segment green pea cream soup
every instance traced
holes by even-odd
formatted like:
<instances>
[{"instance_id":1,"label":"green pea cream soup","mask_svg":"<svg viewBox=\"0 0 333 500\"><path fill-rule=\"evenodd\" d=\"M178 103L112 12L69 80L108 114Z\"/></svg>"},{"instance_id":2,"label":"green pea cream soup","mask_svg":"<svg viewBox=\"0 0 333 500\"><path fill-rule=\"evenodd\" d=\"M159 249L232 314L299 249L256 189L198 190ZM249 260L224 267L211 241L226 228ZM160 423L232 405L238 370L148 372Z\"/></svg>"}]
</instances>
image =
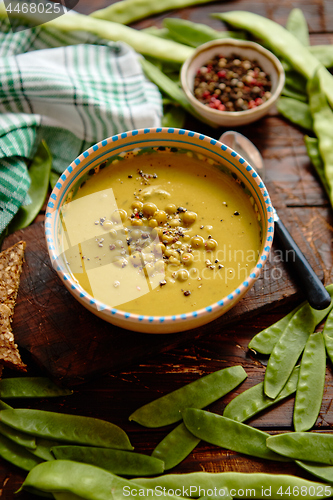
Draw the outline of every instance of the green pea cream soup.
<instances>
[{"instance_id":1,"label":"green pea cream soup","mask_svg":"<svg viewBox=\"0 0 333 500\"><path fill-rule=\"evenodd\" d=\"M143 153L131 152L92 169L77 189L68 197L61 214L60 240L66 265L73 278L92 296L107 305L136 314L154 316L180 314L200 309L216 302L238 287L249 274L258 259L261 243L261 229L259 213L253 199L246 191L240 180L234 177L222 166L218 169L215 161L192 152L177 153L161 148Z\"/></svg>"}]
</instances>

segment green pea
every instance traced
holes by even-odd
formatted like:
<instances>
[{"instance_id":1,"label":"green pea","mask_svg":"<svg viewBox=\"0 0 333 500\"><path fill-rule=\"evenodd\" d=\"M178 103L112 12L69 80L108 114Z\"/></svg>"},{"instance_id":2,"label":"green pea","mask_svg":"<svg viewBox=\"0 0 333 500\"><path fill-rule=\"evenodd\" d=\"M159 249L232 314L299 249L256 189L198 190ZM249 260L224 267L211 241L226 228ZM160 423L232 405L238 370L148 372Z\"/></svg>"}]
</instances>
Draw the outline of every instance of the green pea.
<instances>
[{"instance_id":1,"label":"green pea","mask_svg":"<svg viewBox=\"0 0 333 500\"><path fill-rule=\"evenodd\" d=\"M305 347L301 361L294 408L293 419L294 427L296 431L305 431L311 429L316 421L320 411L324 390L326 366L326 357L324 340L321 331L310 335Z\"/></svg>"},{"instance_id":2,"label":"green pea","mask_svg":"<svg viewBox=\"0 0 333 500\"><path fill-rule=\"evenodd\" d=\"M299 368L297 365L294 369L286 384L283 389L275 399L272 399L266 396L264 392L264 386L263 382L256 385L241 393L232 400L224 409L223 416L237 421L242 422L252 417L258 413L272 406L296 392L299 372Z\"/></svg>"},{"instance_id":3,"label":"green pea","mask_svg":"<svg viewBox=\"0 0 333 500\"><path fill-rule=\"evenodd\" d=\"M307 150L308 155L323 185L329 198L330 195L330 188L325 175L324 166L320 153L319 148L319 142L317 138L305 135L304 140Z\"/></svg>"},{"instance_id":4,"label":"green pea","mask_svg":"<svg viewBox=\"0 0 333 500\"><path fill-rule=\"evenodd\" d=\"M322 91L322 85L319 79L319 73L317 72L308 84L308 88L310 108L313 119L313 125L314 131L318 139L318 144L321 157L323 161L325 177L329 187L330 199L332 205L333 203L333 112L325 96Z\"/></svg>"},{"instance_id":5,"label":"green pea","mask_svg":"<svg viewBox=\"0 0 333 500\"><path fill-rule=\"evenodd\" d=\"M333 488L329 485L311 481L298 477L285 474L252 473L232 472L210 473L206 472L194 472L196 473L178 474L168 474L154 478L134 478L135 484L139 484L147 488L152 489L157 487L175 490L180 489L183 495L189 496L195 498L208 492L215 488L222 499L226 492L232 494L243 491L243 494L238 498L244 498L244 492L248 491L247 498L264 500L268 498L273 499L287 499L296 498L296 495L305 500L317 499L330 497L333 493Z\"/></svg>"},{"instance_id":6,"label":"green pea","mask_svg":"<svg viewBox=\"0 0 333 500\"><path fill-rule=\"evenodd\" d=\"M289 97L280 97L277 104L277 109L282 115L293 123L299 126L308 130L312 130L313 126L312 115L311 117L310 109L308 104L295 99L287 98Z\"/></svg>"},{"instance_id":7,"label":"green pea","mask_svg":"<svg viewBox=\"0 0 333 500\"><path fill-rule=\"evenodd\" d=\"M286 328L289 322L294 315L305 303L305 302L298 306L294 309L288 314L272 325L265 329L260 332L254 336L248 345L249 348L263 354L270 354L274 347L277 342Z\"/></svg>"},{"instance_id":8,"label":"green pea","mask_svg":"<svg viewBox=\"0 0 333 500\"><path fill-rule=\"evenodd\" d=\"M333 67L333 45L314 45L309 47L310 52L316 57L321 64L328 68L329 68Z\"/></svg>"},{"instance_id":9,"label":"green pea","mask_svg":"<svg viewBox=\"0 0 333 500\"><path fill-rule=\"evenodd\" d=\"M14 378L6 378L0 380L0 394L2 399L21 398L31 398L56 397L70 395L74 392L68 389L62 388L57 385L47 378L45 377L16 377Z\"/></svg>"},{"instance_id":10,"label":"green pea","mask_svg":"<svg viewBox=\"0 0 333 500\"><path fill-rule=\"evenodd\" d=\"M268 361L267 367L265 372L264 387L265 394L272 399L276 398L283 388L296 364L305 346L310 334L314 331L316 325L321 322L331 309L333 303L327 308L323 310L316 310L312 308L307 303L297 311L292 317L283 333L275 345ZM332 297L332 285L326 288Z\"/></svg>"},{"instance_id":11,"label":"green pea","mask_svg":"<svg viewBox=\"0 0 333 500\"><path fill-rule=\"evenodd\" d=\"M269 449L286 457L303 461L310 461L333 465L333 434L309 432L291 432L268 437L266 443Z\"/></svg>"},{"instance_id":12,"label":"green pea","mask_svg":"<svg viewBox=\"0 0 333 500\"><path fill-rule=\"evenodd\" d=\"M333 77L318 61L314 55L292 34L280 25L271 20L259 15L249 12L238 10L240 11L231 11L223 13L212 14L213 16L222 20L238 28L246 30L261 40L264 44L269 46L274 53L288 61L294 69L302 74L308 79L312 78L315 72L319 69L319 74L321 89L326 96L331 106L333 106Z\"/></svg>"},{"instance_id":13,"label":"green pea","mask_svg":"<svg viewBox=\"0 0 333 500\"><path fill-rule=\"evenodd\" d=\"M177 465L188 456L201 440L190 433L184 424L185 423L181 423L166 436L155 448L152 453L152 457L158 458L163 461L165 470L171 469Z\"/></svg>"},{"instance_id":14,"label":"green pea","mask_svg":"<svg viewBox=\"0 0 333 500\"><path fill-rule=\"evenodd\" d=\"M102 448L82 446L57 446L52 448L52 452L56 459L77 461L97 466L108 471L118 475L139 476L144 476L160 474L164 472L164 462L156 457L127 451Z\"/></svg>"},{"instance_id":15,"label":"green pea","mask_svg":"<svg viewBox=\"0 0 333 500\"><path fill-rule=\"evenodd\" d=\"M182 412L184 423L188 430L197 437L207 442L224 448L251 456L273 460L283 460L282 457L268 449L266 445L266 440L269 436L269 434L244 424L210 412L191 408L188 408Z\"/></svg>"},{"instance_id":16,"label":"green pea","mask_svg":"<svg viewBox=\"0 0 333 500\"><path fill-rule=\"evenodd\" d=\"M328 316L325 323L323 331L324 340L327 353L332 363L333 363L333 311L331 311Z\"/></svg>"},{"instance_id":17,"label":"green pea","mask_svg":"<svg viewBox=\"0 0 333 500\"><path fill-rule=\"evenodd\" d=\"M38 147L38 148L36 153L29 168L29 176L31 181L28 193L31 200L30 204L21 207L10 225L10 231L13 232L19 229L23 229L33 222L43 205L47 195L52 161L52 156L44 140Z\"/></svg>"},{"instance_id":18,"label":"green pea","mask_svg":"<svg viewBox=\"0 0 333 500\"><path fill-rule=\"evenodd\" d=\"M248 376L242 366L238 366L230 367L214 372L184 386L151 402L140 408L130 415L129 420L133 420L146 427L160 427L174 423L182 419L180 411L188 407L201 408L207 406L229 392L243 381Z\"/></svg>"},{"instance_id":19,"label":"green pea","mask_svg":"<svg viewBox=\"0 0 333 500\"><path fill-rule=\"evenodd\" d=\"M331 465L319 464L312 462L305 462L297 460L295 462L302 468L311 474L322 480L329 483L333 483L333 466Z\"/></svg>"},{"instance_id":20,"label":"green pea","mask_svg":"<svg viewBox=\"0 0 333 500\"><path fill-rule=\"evenodd\" d=\"M42 463L33 468L27 476L21 488L34 493L38 491L42 493L47 493L54 492L59 493L63 492L72 494L78 497L69 497L70 499L79 497L88 500L96 500L119 499L126 497L143 497L148 498L152 495L145 488L135 482L124 479L96 466L67 460L56 460ZM180 498L170 495L170 499Z\"/></svg>"},{"instance_id":21,"label":"green pea","mask_svg":"<svg viewBox=\"0 0 333 500\"><path fill-rule=\"evenodd\" d=\"M303 13L301 9L295 8L291 10L286 23L286 29L296 37L304 46L310 46L309 38L309 34L307 22Z\"/></svg>"},{"instance_id":22,"label":"green pea","mask_svg":"<svg viewBox=\"0 0 333 500\"><path fill-rule=\"evenodd\" d=\"M9 439L4 435L0 434L0 456L9 462L27 471L31 470L34 467L42 461L41 459L35 456L29 451L23 447Z\"/></svg>"},{"instance_id":23,"label":"green pea","mask_svg":"<svg viewBox=\"0 0 333 500\"><path fill-rule=\"evenodd\" d=\"M28 434L48 439L96 446L125 449L129 450L133 449L126 433L120 428L112 423L94 418L88 417L64 414L39 410L25 409L10 409L0 411L0 421L8 425L13 428L26 432Z\"/></svg>"}]
</instances>

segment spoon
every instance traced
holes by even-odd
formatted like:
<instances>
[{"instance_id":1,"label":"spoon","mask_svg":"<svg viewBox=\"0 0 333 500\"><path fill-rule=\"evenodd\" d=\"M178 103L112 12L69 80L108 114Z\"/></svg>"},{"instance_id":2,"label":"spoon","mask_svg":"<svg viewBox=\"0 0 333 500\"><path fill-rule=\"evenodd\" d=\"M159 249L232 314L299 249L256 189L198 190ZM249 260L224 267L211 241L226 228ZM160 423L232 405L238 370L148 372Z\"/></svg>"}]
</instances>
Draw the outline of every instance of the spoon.
<instances>
[{"instance_id":1,"label":"spoon","mask_svg":"<svg viewBox=\"0 0 333 500\"><path fill-rule=\"evenodd\" d=\"M291 251L293 256L293 263L297 278L311 307L315 309L320 310L327 308L331 302L331 297L319 279L283 223L280 219L275 209L274 212L275 232L286 254ZM246 137L240 133L235 131L227 131L220 136L219 140L234 150L250 164L263 180L265 176L265 169L263 159L259 151L253 143Z\"/></svg>"}]
</instances>

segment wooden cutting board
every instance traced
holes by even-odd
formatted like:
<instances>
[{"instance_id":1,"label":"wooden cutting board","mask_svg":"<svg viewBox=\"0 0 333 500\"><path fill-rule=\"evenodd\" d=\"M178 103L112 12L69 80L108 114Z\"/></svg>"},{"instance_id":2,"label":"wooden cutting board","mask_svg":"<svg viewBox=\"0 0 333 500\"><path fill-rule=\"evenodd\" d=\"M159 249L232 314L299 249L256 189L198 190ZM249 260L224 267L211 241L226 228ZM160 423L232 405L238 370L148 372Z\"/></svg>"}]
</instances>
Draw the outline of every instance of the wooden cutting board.
<instances>
[{"instance_id":1,"label":"wooden cutting board","mask_svg":"<svg viewBox=\"0 0 333 500\"><path fill-rule=\"evenodd\" d=\"M54 379L65 385L72 385L82 382L95 375L121 368L195 338L199 336L214 333L229 324L238 321L240 326L249 315L257 314L284 302L288 301L288 310L302 297L290 275L290 270L281 262L279 250L274 249L260 277L247 295L231 311L208 325L190 331L177 334L155 335L132 332L116 327L99 319L77 302L65 288L50 264L45 242L43 223L39 222L10 236L4 241L3 249L22 239L27 243L25 260L13 324L13 331L23 357L28 364L30 356ZM323 271L315 255L295 223L293 235L320 278L323 279Z\"/></svg>"}]
</instances>

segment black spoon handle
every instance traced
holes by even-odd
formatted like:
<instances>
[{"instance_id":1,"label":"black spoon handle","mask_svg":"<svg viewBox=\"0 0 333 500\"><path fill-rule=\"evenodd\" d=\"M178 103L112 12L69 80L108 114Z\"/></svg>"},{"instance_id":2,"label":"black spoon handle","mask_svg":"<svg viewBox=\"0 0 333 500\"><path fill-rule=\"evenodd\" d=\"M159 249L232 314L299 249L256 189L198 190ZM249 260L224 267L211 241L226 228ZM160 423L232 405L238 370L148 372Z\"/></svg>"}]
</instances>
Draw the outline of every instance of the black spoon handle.
<instances>
[{"instance_id":1,"label":"black spoon handle","mask_svg":"<svg viewBox=\"0 0 333 500\"><path fill-rule=\"evenodd\" d=\"M285 251L292 251L292 257L291 264L293 267L300 283L303 287L303 291L311 307L315 309L320 310L327 308L331 302L331 298L329 294L297 245L281 220L278 217L275 221L275 233L279 240Z\"/></svg>"}]
</instances>

